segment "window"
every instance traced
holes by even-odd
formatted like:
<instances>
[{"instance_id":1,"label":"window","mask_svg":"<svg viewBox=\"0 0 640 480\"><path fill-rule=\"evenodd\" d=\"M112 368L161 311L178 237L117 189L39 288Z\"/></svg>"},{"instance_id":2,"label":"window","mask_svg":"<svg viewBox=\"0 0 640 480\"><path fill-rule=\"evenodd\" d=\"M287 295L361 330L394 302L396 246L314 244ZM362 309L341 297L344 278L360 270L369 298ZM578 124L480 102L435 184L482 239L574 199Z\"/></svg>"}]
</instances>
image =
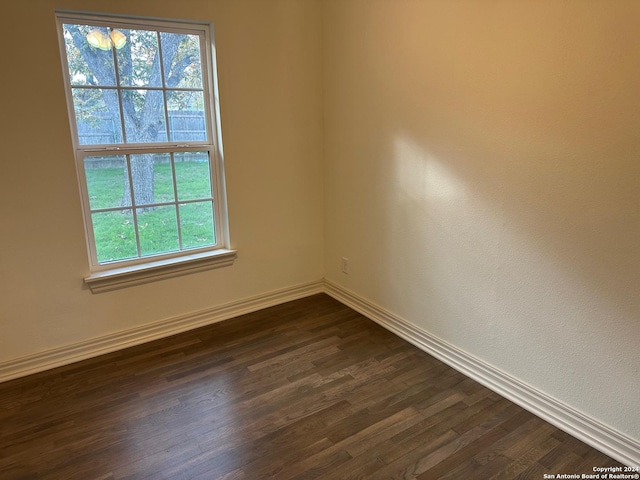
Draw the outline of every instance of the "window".
<instances>
[{"instance_id":1,"label":"window","mask_svg":"<svg viewBox=\"0 0 640 480\"><path fill-rule=\"evenodd\" d=\"M219 120L216 102L214 61L210 28L205 24L68 13L58 13L57 17L70 121L81 193L91 269L92 274L85 279L92 288L107 281L118 285L142 282L163 272L169 273L230 263L236 255L228 246Z\"/></svg>"}]
</instances>

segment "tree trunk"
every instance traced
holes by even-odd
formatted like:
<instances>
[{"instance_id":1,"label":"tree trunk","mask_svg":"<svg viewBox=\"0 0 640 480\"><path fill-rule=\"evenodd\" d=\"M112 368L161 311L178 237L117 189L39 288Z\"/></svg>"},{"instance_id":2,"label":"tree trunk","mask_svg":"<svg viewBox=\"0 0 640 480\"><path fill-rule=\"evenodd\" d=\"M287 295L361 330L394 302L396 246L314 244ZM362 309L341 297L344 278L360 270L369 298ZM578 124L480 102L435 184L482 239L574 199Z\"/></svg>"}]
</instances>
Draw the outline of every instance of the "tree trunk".
<instances>
[{"instance_id":1,"label":"tree trunk","mask_svg":"<svg viewBox=\"0 0 640 480\"><path fill-rule=\"evenodd\" d=\"M132 155L130 164L131 176L133 183L134 198L136 205L148 205L154 203L154 163L152 154ZM132 206L129 176L125 168L125 188L122 202L122 206ZM153 207L147 207L142 209L145 211L149 210Z\"/></svg>"}]
</instances>

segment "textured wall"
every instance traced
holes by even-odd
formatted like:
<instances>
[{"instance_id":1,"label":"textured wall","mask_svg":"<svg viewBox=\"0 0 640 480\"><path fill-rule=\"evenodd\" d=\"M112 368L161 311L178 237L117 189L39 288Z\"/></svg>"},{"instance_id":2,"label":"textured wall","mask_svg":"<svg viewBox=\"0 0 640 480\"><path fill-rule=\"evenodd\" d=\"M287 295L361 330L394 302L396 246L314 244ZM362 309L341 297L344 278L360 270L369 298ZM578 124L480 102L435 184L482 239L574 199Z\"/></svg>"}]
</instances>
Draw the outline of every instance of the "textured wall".
<instances>
[{"instance_id":1,"label":"textured wall","mask_svg":"<svg viewBox=\"0 0 640 480\"><path fill-rule=\"evenodd\" d=\"M0 216L2 223L0 274L0 362L101 336L254 295L323 278L321 66L321 36L319 3L297 0L155 1L40 0L31 2L11 2L3 6L6 23L0 31L3 97L0 118L3 146L0 179ZM82 279L89 271L59 53L54 8L71 9L207 21L214 24L218 53L219 83L232 247L239 249L239 258L234 266L95 295L84 287Z\"/></svg>"},{"instance_id":2,"label":"textured wall","mask_svg":"<svg viewBox=\"0 0 640 480\"><path fill-rule=\"evenodd\" d=\"M639 387L640 301L640 42L640 2L601 0L483 1L327 0L323 8L326 225L326 277L513 376L636 439L640 439ZM350 259L350 275L340 273L340 258Z\"/></svg>"}]
</instances>

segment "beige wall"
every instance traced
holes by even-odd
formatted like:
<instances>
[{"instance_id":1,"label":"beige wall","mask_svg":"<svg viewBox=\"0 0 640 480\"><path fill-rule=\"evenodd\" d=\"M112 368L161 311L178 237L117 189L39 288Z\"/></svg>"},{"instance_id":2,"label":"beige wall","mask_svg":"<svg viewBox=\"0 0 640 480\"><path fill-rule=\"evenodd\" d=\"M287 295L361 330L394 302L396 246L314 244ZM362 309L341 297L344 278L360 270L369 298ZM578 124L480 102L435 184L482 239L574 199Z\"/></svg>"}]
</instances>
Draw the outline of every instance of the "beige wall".
<instances>
[{"instance_id":1,"label":"beige wall","mask_svg":"<svg viewBox=\"0 0 640 480\"><path fill-rule=\"evenodd\" d=\"M2 233L0 247L0 362L120 331L278 289L323 278L321 62L320 9L317 1L275 0L144 1L42 0L11 2L3 6L4 27L0 30L2 83L0 198ZM54 8L213 21L218 51L219 80L232 247L239 249L239 258L234 266L96 295L83 286L82 277L89 272L55 25Z\"/></svg>"},{"instance_id":2,"label":"beige wall","mask_svg":"<svg viewBox=\"0 0 640 480\"><path fill-rule=\"evenodd\" d=\"M634 438L640 439L640 382L640 155L640 2L615 0L437 0L326 0L323 11L326 232L325 254L327 278L478 358ZM340 258L350 259L350 275L340 273Z\"/></svg>"}]
</instances>

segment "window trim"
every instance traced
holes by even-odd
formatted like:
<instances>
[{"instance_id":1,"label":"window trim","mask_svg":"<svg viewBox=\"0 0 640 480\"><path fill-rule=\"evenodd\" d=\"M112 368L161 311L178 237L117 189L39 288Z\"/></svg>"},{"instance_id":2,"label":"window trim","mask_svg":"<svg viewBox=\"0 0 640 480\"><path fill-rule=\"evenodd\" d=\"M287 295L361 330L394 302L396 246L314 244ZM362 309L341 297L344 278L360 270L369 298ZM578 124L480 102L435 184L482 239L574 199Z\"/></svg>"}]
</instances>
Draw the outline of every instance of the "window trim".
<instances>
[{"instance_id":1,"label":"window trim","mask_svg":"<svg viewBox=\"0 0 640 480\"><path fill-rule=\"evenodd\" d=\"M80 192L90 273L83 279L93 292L105 291L203 270L231 265L237 256L237 252L230 247L221 129L215 48L212 25L207 22L201 22L121 15L101 14L57 9L55 13L59 40L60 54L77 175ZM183 33L198 34L201 38L201 53L206 125L209 141L167 142L148 144L133 143L80 145L76 122L63 28L64 23L84 23L125 28L155 28ZM84 157L104 153L116 153L121 155L154 152L208 151L210 158L210 172L214 213L214 222L216 245L170 252L158 255L140 257L99 264L91 219L91 212L84 171Z\"/></svg>"}]
</instances>

